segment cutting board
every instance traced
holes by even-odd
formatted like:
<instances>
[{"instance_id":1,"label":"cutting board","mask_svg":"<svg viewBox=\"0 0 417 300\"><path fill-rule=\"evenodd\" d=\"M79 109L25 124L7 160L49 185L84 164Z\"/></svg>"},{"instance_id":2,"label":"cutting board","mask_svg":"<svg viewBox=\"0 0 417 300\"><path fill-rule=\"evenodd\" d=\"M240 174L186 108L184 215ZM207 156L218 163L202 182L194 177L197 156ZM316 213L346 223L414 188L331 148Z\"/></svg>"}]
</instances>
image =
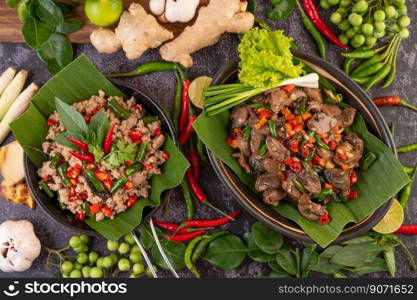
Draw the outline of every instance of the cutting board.
<instances>
[{"instance_id":1,"label":"cutting board","mask_svg":"<svg viewBox=\"0 0 417 300\"><path fill-rule=\"evenodd\" d=\"M15 43L24 42L21 32L21 28L22 24L17 15L16 9L11 9L6 5L4 0L0 0L0 42L10 42ZM90 43L89 37L91 32L98 27L89 22L84 12L84 4L80 3L77 7L73 14L68 16L78 18L82 20L84 24L83 28L79 31L70 35L70 40L74 43ZM178 35L187 26L192 24L195 20L195 18L187 23L160 23L166 28L174 33L174 35ZM134 2L140 3L149 13L149 0L124 0L125 11L131 3ZM200 6L207 5L210 0L201 0Z\"/></svg>"}]
</instances>

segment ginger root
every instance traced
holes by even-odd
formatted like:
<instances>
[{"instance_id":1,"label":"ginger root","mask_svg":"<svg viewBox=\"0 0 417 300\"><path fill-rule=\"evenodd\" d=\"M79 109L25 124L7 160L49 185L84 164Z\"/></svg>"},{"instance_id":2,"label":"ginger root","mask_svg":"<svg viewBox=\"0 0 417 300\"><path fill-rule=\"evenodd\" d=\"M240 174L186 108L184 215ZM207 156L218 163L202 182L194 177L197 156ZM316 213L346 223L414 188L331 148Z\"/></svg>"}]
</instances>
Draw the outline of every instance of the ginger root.
<instances>
[{"instance_id":1,"label":"ginger root","mask_svg":"<svg viewBox=\"0 0 417 300\"><path fill-rule=\"evenodd\" d=\"M160 49L160 54L164 60L178 62L187 67L191 67L193 63L192 58L190 54L200 49L217 43L223 33L227 32L234 33L245 33L253 27L254 21L254 16L249 12L241 12L241 0L211 0L208 6L201 8L194 24L185 28L183 32L174 40L163 45Z\"/></svg>"},{"instance_id":2,"label":"ginger root","mask_svg":"<svg viewBox=\"0 0 417 300\"><path fill-rule=\"evenodd\" d=\"M118 51L121 47L124 50L128 59L135 59L141 56L148 48L157 48L164 42L173 38L174 37L173 33L162 27L152 15L147 13L142 6L137 3L132 3L127 11L124 12L121 17L118 25L114 32L109 29L99 29L95 30L91 33L90 38L92 43L100 53L112 53Z\"/></svg>"}]
</instances>

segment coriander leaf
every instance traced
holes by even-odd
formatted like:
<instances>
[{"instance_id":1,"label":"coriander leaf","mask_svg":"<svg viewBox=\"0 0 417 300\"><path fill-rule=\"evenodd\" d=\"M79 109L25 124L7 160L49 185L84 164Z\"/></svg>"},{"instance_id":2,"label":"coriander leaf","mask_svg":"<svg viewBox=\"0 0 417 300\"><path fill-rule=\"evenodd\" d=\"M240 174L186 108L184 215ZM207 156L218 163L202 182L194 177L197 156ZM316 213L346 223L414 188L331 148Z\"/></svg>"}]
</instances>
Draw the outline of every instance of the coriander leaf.
<instances>
[{"instance_id":1,"label":"coriander leaf","mask_svg":"<svg viewBox=\"0 0 417 300\"><path fill-rule=\"evenodd\" d=\"M63 23L64 22L64 18L61 9L57 6L53 0L38 0L38 6L36 12L37 15L40 20L53 26L57 26Z\"/></svg>"},{"instance_id":2,"label":"coriander leaf","mask_svg":"<svg viewBox=\"0 0 417 300\"><path fill-rule=\"evenodd\" d=\"M56 32L63 34L70 34L75 32L81 29L83 25L83 23L78 19L72 18L64 21L64 23L63 23L56 28Z\"/></svg>"},{"instance_id":3,"label":"coriander leaf","mask_svg":"<svg viewBox=\"0 0 417 300\"><path fill-rule=\"evenodd\" d=\"M88 147L89 152L94 155L95 161L99 162L104 156L104 152L101 146L93 145L89 144Z\"/></svg>"},{"instance_id":4,"label":"coriander leaf","mask_svg":"<svg viewBox=\"0 0 417 300\"><path fill-rule=\"evenodd\" d=\"M61 100L55 96L55 105L61 121L63 123L64 127L67 131L73 132L80 135L84 137L86 136L87 129L87 125L82 115L72 107Z\"/></svg>"},{"instance_id":5,"label":"coriander leaf","mask_svg":"<svg viewBox=\"0 0 417 300\"><path fill-rule=\"evenodd\" d=\"M282 20L286 18L293 12L295 5L295 1L293 0L275 0L270 2L275 6L273 8L268 10L267 12L267 16L269 19L277 21Z\"/></svg>"},{"instance_id":6,"label":"coriander leaf","mask_svg":"<svg viewBox=\"0 0 417 300\"><path fill-rule=\"evenodd\" d=\"M22 28L22 32L25 42L33 49L37 50L45 44L51 37L54 32L54 27L33 17L29 14L26 18L23 24Z\"/></svg>"},{"instance_id":7,"label":"coriander leaf","mask_svg":"<svg viewBox=\"0 0 417 300\"><path fill-rule=\"evenodd\" d=\"M123 140L118 140L116 144L116 149L109 154L103 159L102 164L108 169L117 168L121 166L124 162L128 161L132 161L135 159L136 151L137 153L137 148L136 144L132 143L127 146Z\"/></svg>"}]
</instances>

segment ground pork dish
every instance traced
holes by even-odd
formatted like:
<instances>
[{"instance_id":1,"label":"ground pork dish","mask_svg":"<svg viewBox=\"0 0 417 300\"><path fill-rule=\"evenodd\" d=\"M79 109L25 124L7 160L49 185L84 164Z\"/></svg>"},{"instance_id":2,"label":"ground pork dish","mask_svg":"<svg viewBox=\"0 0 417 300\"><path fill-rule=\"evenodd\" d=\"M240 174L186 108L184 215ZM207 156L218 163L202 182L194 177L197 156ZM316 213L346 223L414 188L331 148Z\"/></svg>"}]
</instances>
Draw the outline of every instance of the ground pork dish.
<instances>
[{"instance_id":1,"label":"ground pork dish","mask_svg":"<svg viewBox=\"0 0 417 300\"><path fill-rule=\"evenodd\" d=\"M318 89L287 86L275 89L253 98L249 101L234 108L231 114L231 131L227 141L235 151L233 155L246 172L256 175L255 190L262 194L263 202L276 207L285 198L293 202L304 217L312 221L319 221L322 225L331 222L325 205L333 201L349 201L357 198L358 194L354 187L357 180L356 170L363 155L364 145L363 141L349 129L354 120L356 112L354 108L338 105L339 97L331 92Z\"/></svg>"},{"instance_id":2,"label":"ground pork dish","mask_svg":"<svg viewBox=\"0 0 417 300\"><path fill-rule=\"evenodd\" d=\"M56 110L47 121L49 129L46 139L41 148L48 158L37 172L41 179L40 186L51 198L57 194L60 206L74 214L77 219L82 221L88 216L92 216L98 221L108 218L112 218L116 215L135 205L140 200L149 196L151 186L150 181L153 175L162 173L160 167L169 158L169 154L161 150L166 138L161 129L161 122L157 116L147 116L144 107L136 101L133 97L127 100L119 97L107 97L102 90L97 94L89 99L74 104L70 106L56 98Z\"/></svg>"}]
</instances>

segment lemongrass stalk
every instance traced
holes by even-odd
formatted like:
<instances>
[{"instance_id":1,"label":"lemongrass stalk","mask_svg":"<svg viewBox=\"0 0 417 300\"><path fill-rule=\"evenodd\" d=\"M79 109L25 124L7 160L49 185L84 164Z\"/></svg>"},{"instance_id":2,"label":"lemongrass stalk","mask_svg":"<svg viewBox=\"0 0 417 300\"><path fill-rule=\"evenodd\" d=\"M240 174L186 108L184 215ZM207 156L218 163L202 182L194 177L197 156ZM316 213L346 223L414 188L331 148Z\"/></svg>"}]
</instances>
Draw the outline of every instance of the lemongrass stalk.
<instances>
[{"instance_id":1,"label":"lemongrass stalk","mask_svg":"<svg viewBox=\"0 0 417 300\"><path fill-rule=\"evenodd\" d=\"M9 124L18 118L22 113L26 111L30 103L31 98L35 95L39 88L35 83L31 83L17 98L7 112L3 119L0 123L0 143L2 143L9 133L10 129Z\"/></svg>"},{"instance_id":2,"label":"lemongrass stalk","mask_svg":"<svg viewBox=\"0 0 417 300\"><path fill-rule=\"evenodd\" d=\"M10 67L5 71L4 71L0 77L0 96L13 79L16 73L16 71L14 68Z\"/></svg>"},{"instance_id":3,"label":"lemongrass stalk","mask_svg":"<svg viewBox=\"0 0 417 300\"><path fill-rule=\"evenodd\" d=\"M25 84L26 78L27 80L28 72L25 70L21 70L13 79L4 91L0 98L0 119L2 119L21 92Z\"/></svg>"}]
</instances>

